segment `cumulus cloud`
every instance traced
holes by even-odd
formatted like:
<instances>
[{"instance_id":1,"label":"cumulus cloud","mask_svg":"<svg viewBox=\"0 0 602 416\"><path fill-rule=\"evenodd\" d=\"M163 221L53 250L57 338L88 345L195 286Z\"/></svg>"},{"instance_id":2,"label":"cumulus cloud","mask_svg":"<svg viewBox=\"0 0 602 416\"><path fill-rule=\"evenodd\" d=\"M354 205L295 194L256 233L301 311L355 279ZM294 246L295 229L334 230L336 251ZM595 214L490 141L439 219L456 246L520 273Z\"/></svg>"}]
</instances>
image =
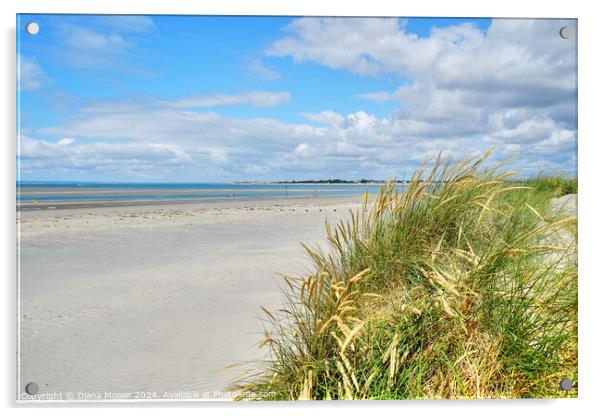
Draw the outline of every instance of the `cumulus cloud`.
<instances>
[{"instance_id":1,"label":"cumulus cloud","mask_svg":"<svg viewBox=\"0 0 602 416\"><path fill-rule=\"evenodd\" d=\"M406 31L404 22L397 19L358 19L303 18L293 20L283 38L274 42L266 53L271 56L291 59L299 64L310 62L365 77L391 77L399 79L399 87L390 91L367 91L357 98L380 102L396 101L399 108L382 118L363 110L346 114L333 110L331 104L301 113L304 122L292 123L270 118L239 118L218 114L219 107L228 105L275 106L292 100L288 92L255 92L236 94L221 94L172 100L139 98L89 103L57 124L35 131L44 137L63 138L55 143L33 138L22 139L23 167L30 169L120 169L156 176L160 179L183 178L190 180L270 180L335 177L354 179L363 177L382 178L401 174L442 153L444 157L458 159L475 154L495 144L497 159L515 155L524 174L535 173L543 165L552 170L574 171L576 162L576 83L575 39L565 40L558 36L558 27L565 25L574 27L574 21L542 20L495 20L485 34L469 23L433 29L428 37L419 37ZM77 139L67 144L64 138Z\"/></svg>"},{"instance_id":2,"label":"cumulus cloud","mask_svg":"<svg viewBox=\"0 0 602 416\"><path fill-rule=\"evenodd\" d=\"M414 34L405 32L402 20L393 18L301 18L293 21L286 28L290 35L276 41L266 52L270 56L291 56L296 62L313 61L337 69L344 69L359 75L377 75L381 73L393 73L416 76L425 71L430 71L430 65L443 54L452 53L459 48L474 48L483 42L484 35L470 24L465 24L438 29L434 29L428 38L421 38Z\"/></svg>"},{"instance_id":3,"label":"cumulus cloud","mask_svg":"<svg viewBox=\"0 0 602 416\"><path fill-rule=\"evenodd\" d=\"M576 37L566 41L557 34L560 26L569 26L576 32L575 21L546 19L495 19L485 33L469 23L431 29L430 36L420 37L406 31L404 21L392 18L301 18L293 21L286 27L287 35L273 43L266 53L271 56L290 57L297 63L310 62L368 77L378 77L386 74L401 77L400 87L393 91L370 91L355 97L376 102L397 101L400 107L383 122L374 123L365 115L361 116L365 125L363 131L382 135L386 132L397 137L411 137L436 143L467 139L476 149L492 143L499 147L498 156L515 152L525 154L524 166L531 166L541 162L555 151L561 154L552 165L574 171L574 150L576 143Z\"/></svg>"},{"instance_id":4,"label":"cumulus cloud","mask_svg":"<svg viewBox=\"0 0 602 416\"><path fill-rule=\"evenodd\" d=\"M191 159L187 154L174 147L168 145L137 143L97 143L75 144L74 139L63 139L55 143L44 140L35 140L25 136L20 136L20 157L24 159L40 159L47 158L56 163L57 159L68 158L77 166L93 167L97 166L99 161L106 161L100 165L110 164L116 161L130 161L134 163L139 160L155 160L164 163L179 163Z\"/></svg>"},{"instance_id":5,"label":"cumulus cloud","mask_svg":"<svg viewBox=\"0 0 602 416\"><path fill-rule=\"evenodd\" d=\"M57 160L67 165L93 151L105 155L109 160L113 149L125 148L128 152L141 151L135 159L143 161L145 153L156 165L158 175L171 161L183 164L179 173L188 172L206 180L213 172L207 172L205 168L218 166L221 180L234 180L249 179L249 174L258 179L294 179L302 175L309 177L333 176L350 178L365 177L385 177L393 175L404 166L416 166L441 151L460 156L467 148L476 149L468 140L436 141L422 141L415 135L398 135L389 118L379 118L362 111L343 116L333 111L304 115L318 124L292 124L272 119L227 117L214 112L191 111L166 105L156 105L151 109L140 103L137 107L129 102L126 112L118 103L106 103L95 110L90 107L67 120L64 124L41 129L38 133L55 137L76 137L90 140L101 136L107 141L100 146L74 143L68 145L52 144L38 140L30 140L22 150L25 159L39 157L50 147L62 157ZM165 159L156 159L158 149L162 150ZM116 166L124 160L120 158L113 165L105 161L104 165ZM35 143L38 154L30 150ZM181 157L175 158L170 152L177 152Z\"/></svg>"},{"instance_id":6,"label":"cumulus cloud","mask_svg":"<svg viewBox=\"0 0 602 416\"><path fill-rule=\"evenodd\" d=\"M44 140L38 140L22 135L20 139L19 155L20 173L27 175L36 172L45 172L51 176L60 173L66 174L76 178L81 177L82 172L91 172L101 176L114 175L118 178L125 173L134 178L147 177L155 177L158 169L164 173L180 169L193 162L192 158L176 146L157 144L133 143L86 143L78 144L72 139L62 139L57 142L51 142ZM212 149L198 149L198 153L204 156L207 161L213 161L212 154Z\"/></svg>"}]
</instances>

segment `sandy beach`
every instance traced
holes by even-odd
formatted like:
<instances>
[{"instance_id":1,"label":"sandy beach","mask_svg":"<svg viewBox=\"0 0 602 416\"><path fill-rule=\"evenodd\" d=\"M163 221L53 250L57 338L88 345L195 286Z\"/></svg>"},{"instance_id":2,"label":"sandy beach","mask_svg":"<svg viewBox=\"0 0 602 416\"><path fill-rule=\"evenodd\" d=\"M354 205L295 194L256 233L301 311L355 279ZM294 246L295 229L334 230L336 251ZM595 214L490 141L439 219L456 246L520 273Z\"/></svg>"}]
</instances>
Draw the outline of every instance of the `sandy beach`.
<instances>
[{"instance_id":1,"label":"sandy beach","mask_svg":"<svg viewBox=\"0 0 602 416\"><path fill-rule=\"evenodd\" d=\"M104 393L124 394L196 392L210 394L221 392L238 373L238 368L219 371L228 365L262 358L265 352L255 345L261 338L260 306L277 307L280 301L278 272L302 273L308 263L299 241L317 244L324 241L324 220L336 221L361 203L358 197L340 197L247 201L232 201L161 205L93 207L20 212L18 218L20 241L20 332L19 389L29 382L38 383L41 393L72 393L75 398L105 398Z\"/></svg>"}]
</instances>

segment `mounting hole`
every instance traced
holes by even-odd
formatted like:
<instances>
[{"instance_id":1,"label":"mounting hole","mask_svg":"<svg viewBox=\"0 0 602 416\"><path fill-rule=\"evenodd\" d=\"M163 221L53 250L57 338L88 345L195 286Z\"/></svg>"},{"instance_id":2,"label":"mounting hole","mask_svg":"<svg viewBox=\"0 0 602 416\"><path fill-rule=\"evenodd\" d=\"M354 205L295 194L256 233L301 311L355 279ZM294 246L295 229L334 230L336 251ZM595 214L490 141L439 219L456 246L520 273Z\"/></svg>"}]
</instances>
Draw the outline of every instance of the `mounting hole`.
<instances>
[{"instance_id":1,"label":"mounting hole","mask_svg":"<svg viewBox=\"0 0 602 416\"><path fill-rule=\"evenodd\" d=\"M37 35L39 32L40 28L38 23L34 22L31 22L27 24L25 28L28 34L31 35Z\"/></svg>"},{"instance_id":2,"label":"mounting hole","mask_svg":"<svg viewBox=\"0 0 602 416\"><path fill-rule=\"evenodd\" d=\"M560 388L564 391L568 391L572 389L573 384L571 380L565 378L560 381Z\"/></svg>"},{"instance_id":3,"label":"mounting hole","mask_svg":"<svg viewBox=\"0 0 602 416\"><path fill-rule=\"evenodd\" d=\"M567 26L565 26L561 28L559 32L561 38L565 39L569 39L571 35L571 29Z\"/></svg>"},{"instance_id":4,"label":"mounting hole","mask_svg":"<svg viewBox=\"0 0 602 416\"><path fill-rule=\"evenodd\" d=\"M32 381L25 386L25 391L30 395L34 395L38 393L39 389L38 385Z\"/></svg>"}]
</instances>

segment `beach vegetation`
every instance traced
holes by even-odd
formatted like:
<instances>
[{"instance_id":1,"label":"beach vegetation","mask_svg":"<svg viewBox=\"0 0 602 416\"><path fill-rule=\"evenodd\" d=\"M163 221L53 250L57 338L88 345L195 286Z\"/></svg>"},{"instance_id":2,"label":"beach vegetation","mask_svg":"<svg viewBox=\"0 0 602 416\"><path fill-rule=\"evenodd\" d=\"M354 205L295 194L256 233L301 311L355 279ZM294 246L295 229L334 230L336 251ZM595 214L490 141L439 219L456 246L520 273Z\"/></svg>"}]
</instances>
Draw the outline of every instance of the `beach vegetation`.
<instances>
[{"instance_id":1,"label":"beach vegetation","mask_svg":"<svg viewBox=\"0 0 602 416\"><path fill-rule=\"evenodd\" d=\"M549 209L550 198L577 191L576 180L550 176L517 182L504 163L488 163L489 153L453 164L437 160L432 166L419 168L401 192L392 180L339 223L325 225L328 248L303 245L313 270L302 276L282 275L283 304L279 310L265 310L265 332L259 346L267 349L266 360L258 363L232 386L245 399L257 397L277 400L483 398L572 397L578 395L576 214ZM573 388L567 392L559 389L561 379L573 380Z\"/></svg>"}]
</instances>

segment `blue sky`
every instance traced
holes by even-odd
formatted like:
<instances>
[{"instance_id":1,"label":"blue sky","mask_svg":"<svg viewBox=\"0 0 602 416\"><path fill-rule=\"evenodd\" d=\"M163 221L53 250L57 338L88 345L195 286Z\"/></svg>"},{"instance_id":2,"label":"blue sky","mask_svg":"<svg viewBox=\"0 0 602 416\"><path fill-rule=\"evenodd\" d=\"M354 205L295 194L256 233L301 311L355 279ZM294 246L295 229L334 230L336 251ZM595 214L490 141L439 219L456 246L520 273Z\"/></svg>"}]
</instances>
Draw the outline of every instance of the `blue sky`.
<instances>
[{"instance_id":1,"label":"blue sky","mask_svg":"<svg viewBox=\"0 0 602 416\"><path fill-rule=\"evenodd\" d=\"M336 177L351 179L397 177L440 152L452 159L463 158L495 145L497 159L513 156L524 175L543 169L574 173L576 166L576 39L562 40L557 33L562 24L575 27L574 21L405 18L401 19L256 17L20 15L18 21L20 136L19 170L20 180L191 181L275 180ZM39 35L27 35L25 25L33 20L40 25Z\"/></svg>"}]
</instances>

